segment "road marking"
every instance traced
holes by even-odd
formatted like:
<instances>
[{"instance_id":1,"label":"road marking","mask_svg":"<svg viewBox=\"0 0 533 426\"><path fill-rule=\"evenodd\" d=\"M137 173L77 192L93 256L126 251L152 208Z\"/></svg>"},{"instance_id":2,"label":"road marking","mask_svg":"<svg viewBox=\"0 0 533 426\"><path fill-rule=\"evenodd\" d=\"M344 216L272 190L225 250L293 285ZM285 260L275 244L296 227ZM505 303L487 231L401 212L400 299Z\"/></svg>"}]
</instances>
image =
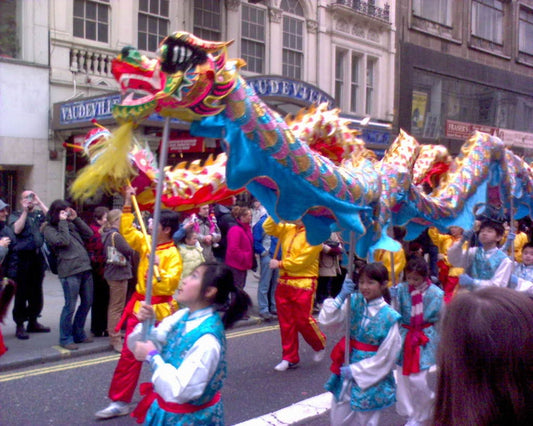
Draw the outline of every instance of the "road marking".
<instances>
[{"instance_id":1,"label":"road marking","mask_svg":"<svg viewBox=\"0 0 533 426\"><path fill-rule=\"evenodd\" d=\"M19 372L8 374L0 375L0 383L3 382L35 376L56 372L68 370L76 368L95 365L103 363L117 360L119 358L119 354L113 354L113 355L91 359L92 360L79 361L75 361L64 364L48 367L31 370L23 372Z\"/></svg>"},{"instance_id":2,"label":"road marking","mask_svg":"<svg viewBox=\"0 0 533 426\"><path fill-rule=\"evenodd\" d=\"M120 354L112 354L114 355L105 356L83 361L70 361L54 366L40 368L26 371L0 375L0 383L35 376L62 371L70 370L70 369L95 365L118 360ZM228 339L241 337L275 330L279 329L279 325L275 325L260 328L229 332L227 336ZM70 355L71 351L65 349L58 346L53 346L53 348L59 351L63 355Z\"/></svg>"}]
</instances>

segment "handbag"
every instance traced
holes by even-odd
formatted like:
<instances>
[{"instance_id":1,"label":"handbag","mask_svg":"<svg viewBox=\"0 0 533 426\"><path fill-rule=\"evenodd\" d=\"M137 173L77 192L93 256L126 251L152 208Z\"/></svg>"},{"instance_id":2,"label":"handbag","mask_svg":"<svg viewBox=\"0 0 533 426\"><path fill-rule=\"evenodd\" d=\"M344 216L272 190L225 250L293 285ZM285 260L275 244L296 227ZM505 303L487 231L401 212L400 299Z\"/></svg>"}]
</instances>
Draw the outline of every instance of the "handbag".
<instances>
[{"instance_id":1,"label":"handbag","mask_svg":"<svg viewBox=\"0 0 533 426\"><path fill-rule=\"evenodd\" d=\"M51 248L46 242L43 242L43 245L41 246L41 250L44 256L47 266L51 273L55 274L56 276L58 273L58 261L56 253Z\"/></svg>"},{"instance_id":2,"label":"handbag","mask_svg":"<svg viewBox=\"0 0 533 426\"><path fill-rule=\"evenodd\" d=\"M127 264L127 260L125 256L118 250L117 250L115 246L115 242L114 238L116 233L115 231L112 235L112 245L108 246L107 247L107 254L106 263L109 264L121 266L125 266Z\"/></svg>"}]
</instances>

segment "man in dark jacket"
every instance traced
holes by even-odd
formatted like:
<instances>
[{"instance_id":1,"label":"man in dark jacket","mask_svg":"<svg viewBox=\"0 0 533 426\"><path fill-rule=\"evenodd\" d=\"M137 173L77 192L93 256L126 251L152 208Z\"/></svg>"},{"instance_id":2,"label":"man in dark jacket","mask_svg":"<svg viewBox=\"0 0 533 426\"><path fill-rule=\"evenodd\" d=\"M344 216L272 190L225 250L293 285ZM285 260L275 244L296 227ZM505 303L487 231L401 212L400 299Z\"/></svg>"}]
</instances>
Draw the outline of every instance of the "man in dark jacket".
<instances>
[{"instance_id":1,"label":"man in dark jacket","mask_svg":"<svg viewBox=\"0 0 533 426\"><path fill-rule=\"evenodd\" d=\"M235 219L231 213L231 208L221 204L215 204L214 209L214 214L221 234L221 238L219 242L217 247L213 247L213 252L215 256L220 262L224 262L226 254L227 246L227 233L231 227L237 225L237 223Z\"/></svg>"},{"instance_id":2,"label":"man in dark jacket","mask_svg":"<svg viewBox=\"0 0 533 426\"><path fill-rule=\"evenodd\" d=\"M26 332L50 332L50 328L44 326L37 321L42 312L44 300L43 295L43 282L46 265L41 249L44 240L40 228L48 209L34 191L26 190L21 194L20 203L22 209L11 214L8 220L8 225L12 227L17 237L17 241L13 248L18 257L18 264L16 278L17 288L13 311L13 318L16 324L16 338L24 340L30 338ZM24 328L24 322L28 321L27 329Z\"/></svg>"}]
</instances>

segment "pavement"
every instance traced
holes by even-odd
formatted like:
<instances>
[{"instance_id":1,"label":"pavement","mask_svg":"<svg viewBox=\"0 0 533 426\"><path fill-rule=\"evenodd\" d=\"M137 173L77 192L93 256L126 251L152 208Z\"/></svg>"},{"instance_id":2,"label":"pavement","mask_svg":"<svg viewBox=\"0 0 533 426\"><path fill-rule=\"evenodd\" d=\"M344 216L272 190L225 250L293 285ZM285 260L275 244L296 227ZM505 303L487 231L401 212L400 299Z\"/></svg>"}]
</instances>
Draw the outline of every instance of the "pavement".
<instances>
[{"instance_id":1,"label":"pavement","mask_svg":"<svg viewBox=\"0 0 533 426\"><path fill-rule=\"evenodd\" d=\"M16 327L11 315L12 306L9 307L8 312L4 320L4 324L0 324L5 344L9 350L0 359L0 373L15 369L75 358L97 353L110 352L114 353L107 337L95 337L93 343L79 344L79 349L71 351L59 346L59 320L61 311L64 305L63 291L58 277L47 271L43 284L44 298L44 306L39 322L51 328L51 333L29 333L30 338L26 340L18 340L15 335ZM321 416L325 416L329 408L329 395L325 394L300 402L272 413L268 413L256 419L250 420L244 424L263 425L278 425L305 424L305 421ZM251 297L253 304L249 319L242 320L235 324L234 328L251 326L260 324L264 321L258 316L257 301L257 291L258 279L253 272L249 271L246 283L245 290ZM90 312L86 322L86 330L87 336L91 336L90 330Z\"/></svg>"}]
</instances>

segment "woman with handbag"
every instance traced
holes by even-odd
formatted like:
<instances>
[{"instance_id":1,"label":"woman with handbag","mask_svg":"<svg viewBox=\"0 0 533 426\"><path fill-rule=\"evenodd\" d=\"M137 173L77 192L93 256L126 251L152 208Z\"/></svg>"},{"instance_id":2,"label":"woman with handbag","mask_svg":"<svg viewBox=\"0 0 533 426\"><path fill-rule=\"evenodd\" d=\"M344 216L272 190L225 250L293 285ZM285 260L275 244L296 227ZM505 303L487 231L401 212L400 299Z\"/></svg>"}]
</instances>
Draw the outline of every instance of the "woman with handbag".
<instances>
[{"instance_id":1,"label":"woman with handbag","mask_svg":"<svg viewBox=\"0 0 533 426\"><path fill-rule=\"evenodd\" d=\"M107 216L107 221L102 230L102 238L104 254L106 258L106 264L104 270L104 276L109 286L110 295L107 319L108 317L107 327L111 345L115 351L121 353L123 345L120 330L115 330L123 311L126 301L128 285L128 280L133 277L131 261L133 250L118 230L122 211L118 209L114 209L109 212Z\"/></svg>"}]
</instances>

